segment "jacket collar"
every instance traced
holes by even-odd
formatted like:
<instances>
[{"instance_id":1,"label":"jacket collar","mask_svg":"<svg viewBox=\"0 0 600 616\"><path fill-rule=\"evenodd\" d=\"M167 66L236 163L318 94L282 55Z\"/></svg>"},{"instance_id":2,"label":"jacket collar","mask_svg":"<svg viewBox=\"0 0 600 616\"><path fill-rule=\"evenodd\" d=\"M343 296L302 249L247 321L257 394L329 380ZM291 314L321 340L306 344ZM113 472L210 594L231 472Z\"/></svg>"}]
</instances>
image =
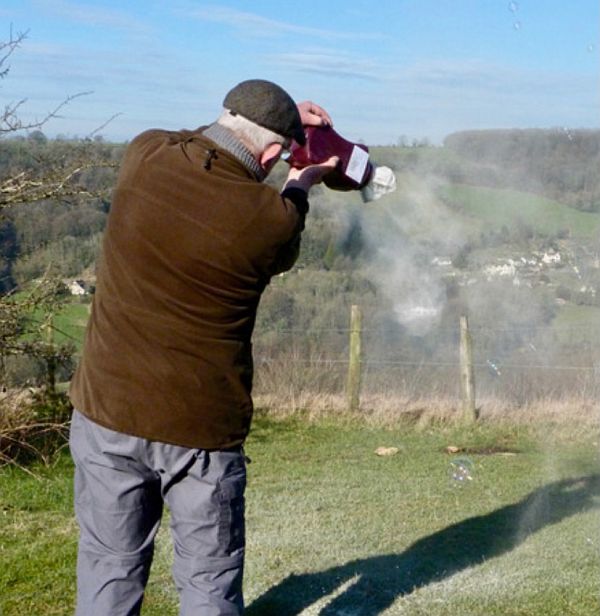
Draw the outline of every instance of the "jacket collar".
<instances>
[{"instance_id":1,"label":"jacket collar","mask_svg":"<svg viewBox=\"0 0 600 616\"><path fill-rule=\"evenodd\" d=\"M250 151L234 134L231 130L217 123L213 123L201 132L202 134L238 159L256 178L260 183L264 180L267 174Z\"/></svg>"}]
</instances>

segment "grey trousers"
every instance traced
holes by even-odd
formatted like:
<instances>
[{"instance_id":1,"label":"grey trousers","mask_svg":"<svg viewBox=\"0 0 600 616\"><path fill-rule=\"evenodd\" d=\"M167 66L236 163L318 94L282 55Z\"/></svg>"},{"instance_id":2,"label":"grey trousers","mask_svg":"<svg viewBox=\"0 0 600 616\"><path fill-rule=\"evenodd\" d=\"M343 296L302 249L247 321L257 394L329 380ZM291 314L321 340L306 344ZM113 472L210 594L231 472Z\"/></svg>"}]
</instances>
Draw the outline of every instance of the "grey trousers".
<instances>
[{"instance_id":1,"label":"grey trousers","mask_svg":"<svg viewBox=\"0 0 600 616\"><path fill-rule=\"evenodd\" d=\"M246 482L246 464L242 449L215 451L185 448L126 435L101 427L75 411L71 423L70 448L75 464L75 511L80 530L77 566L77 616L132 616L139 615L152 560L154 539L159 527L165 501L171 511L171 530L174 547L173 577L180 596L180 616L240 616L243 612L242 582L245 544L244 519L244 493Z\"/></svg>"}]
</instances>

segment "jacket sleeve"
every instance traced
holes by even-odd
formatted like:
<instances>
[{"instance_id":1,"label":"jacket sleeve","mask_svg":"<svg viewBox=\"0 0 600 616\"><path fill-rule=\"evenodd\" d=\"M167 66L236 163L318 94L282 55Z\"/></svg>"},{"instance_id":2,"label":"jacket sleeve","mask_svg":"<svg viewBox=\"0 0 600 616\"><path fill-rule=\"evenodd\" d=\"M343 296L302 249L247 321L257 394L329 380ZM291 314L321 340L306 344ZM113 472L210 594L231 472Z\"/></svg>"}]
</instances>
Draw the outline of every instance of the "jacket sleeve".
<instances>
[{"instance_id":1,"label":"jacket sleeve","mask_svg":"<svg viewBox=\"0 0 600 616\"><path fill-rule=\"evenodd\" d=\"M281 198L291 202L297 211L298 215L298 223L293 237L285 244L280 248L271 268L271 275L275 275L290 270L295 263L299 255L300 247L301 234L305 227L305 219L309 209L307 194L304 190L297 188L287 188L281 194Z\"/></svg>"}]
</instances>

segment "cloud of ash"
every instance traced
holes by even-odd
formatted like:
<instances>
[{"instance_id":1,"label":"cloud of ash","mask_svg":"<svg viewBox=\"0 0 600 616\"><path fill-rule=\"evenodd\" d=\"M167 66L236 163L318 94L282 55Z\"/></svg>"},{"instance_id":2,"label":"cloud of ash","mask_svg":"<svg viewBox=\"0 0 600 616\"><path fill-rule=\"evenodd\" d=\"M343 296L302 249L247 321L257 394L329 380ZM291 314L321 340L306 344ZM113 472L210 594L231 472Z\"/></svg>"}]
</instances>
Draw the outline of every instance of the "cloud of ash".
<instances>
[{"instance_id":1,"label":"cloud of ash","mask_svg":"<svg viewBox=\"0 0 600 616\"><path fill-rule=\"evenodd\" d=\"M369 268L370 279L391 302L397 321L415 335L422 335L438 324L446 299L446 287L442 279L443 273L431 265L434 259L446 258L450 254L454 253L465 243L465 234L460 224L436 195L434 183L412 177L399 178L399 191L375 204L365 204L361 220L364 237L373 256Z\"/></svg>"}]
</instances>

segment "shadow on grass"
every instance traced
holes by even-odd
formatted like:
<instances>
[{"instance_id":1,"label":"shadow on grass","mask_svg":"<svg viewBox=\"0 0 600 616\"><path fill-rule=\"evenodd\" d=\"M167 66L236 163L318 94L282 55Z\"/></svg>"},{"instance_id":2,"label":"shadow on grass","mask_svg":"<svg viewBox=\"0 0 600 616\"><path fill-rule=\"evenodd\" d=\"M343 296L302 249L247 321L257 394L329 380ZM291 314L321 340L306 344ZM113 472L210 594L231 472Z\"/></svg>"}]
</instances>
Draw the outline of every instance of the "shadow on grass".
<instances>
[{"instance_id":1,"label":"shadow on grass","mask_svg":"<svg viewBox=\"0 0 600 616\"><path fill-rule=\"evenodd\" d=\"M289 576L254 601L247 609L246 616L293 616L347 584L345 589L320 611L320 616L331 616L349 611L362 616L376 616L390 606L398 597L410 593L413 589L447 578L462 570L511 551L533 533L575 514L600 507L600 501L594 499L600 495L600 474L552 482L534 491L518 503L504 507L485 515L469 518L417 541L401 553L384 555L358 560L320 572Z\"/></svg>"}]
</instances>

